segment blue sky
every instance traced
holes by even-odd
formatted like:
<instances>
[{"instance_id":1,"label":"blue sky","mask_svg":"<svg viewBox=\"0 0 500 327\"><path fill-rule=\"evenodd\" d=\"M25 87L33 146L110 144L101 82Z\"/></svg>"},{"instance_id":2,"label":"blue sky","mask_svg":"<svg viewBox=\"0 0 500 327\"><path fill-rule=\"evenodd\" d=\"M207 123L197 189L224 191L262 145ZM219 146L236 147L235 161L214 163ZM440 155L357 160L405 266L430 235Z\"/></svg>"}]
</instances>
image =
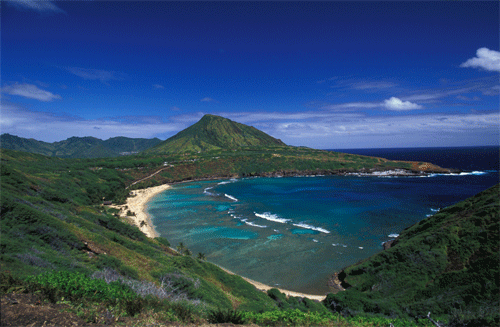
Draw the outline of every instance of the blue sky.
<instances>
[{"instance_id":1,"label":"blue sky","mask_svg":"<svg viewBox=\"0 0 500 327\"><path fill-rule=\"evenodd\" d=\"M251 2L52 1L12 0L2 2L1 49L1 132L51 142L74 136L92 136L104 139L119 136L165 139L194 123L207 113L219 115L258 128L290 145L303 145L321 149L490 145L499 145L500 54L499 49L499 2L438 1L362 2Z\"/></svg>"}]
</instances>

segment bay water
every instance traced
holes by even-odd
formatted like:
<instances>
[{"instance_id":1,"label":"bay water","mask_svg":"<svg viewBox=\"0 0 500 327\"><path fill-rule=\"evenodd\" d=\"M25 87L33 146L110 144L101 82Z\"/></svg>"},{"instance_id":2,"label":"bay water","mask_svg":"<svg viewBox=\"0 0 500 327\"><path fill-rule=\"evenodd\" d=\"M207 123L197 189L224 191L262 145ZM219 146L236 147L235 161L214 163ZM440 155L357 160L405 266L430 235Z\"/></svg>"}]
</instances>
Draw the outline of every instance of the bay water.
<instances>
[{"instance_id":1,"label":"bay water","mask_svg":"<svg viewBox=\"0 0 500 327\"><path fill-rule=\"evenodd\" d=\"M240 275L271 286L313 294L324 294L328 293L327 280L333 273L383 250L382 243L394 238L405 228L435 213L441 208L451 205L476 194L499 182L498 162L499 156L498 147L477 147L466 149L462 148L398 149L369 149L339 150L343 152L385 157L390 159L428 161L444 167L463 169L468 171L458 174L433 174L426 177L388 177L332 176L271 178L248 178L193 182L177 184L170 189L154 198L147 206L157 233L169 240L174 248L180 241L191 250L194 256L199 252L204 253L208 261L215 263ZM416 151L419 158L409 159Z\"/></svg>"}]
</instances>

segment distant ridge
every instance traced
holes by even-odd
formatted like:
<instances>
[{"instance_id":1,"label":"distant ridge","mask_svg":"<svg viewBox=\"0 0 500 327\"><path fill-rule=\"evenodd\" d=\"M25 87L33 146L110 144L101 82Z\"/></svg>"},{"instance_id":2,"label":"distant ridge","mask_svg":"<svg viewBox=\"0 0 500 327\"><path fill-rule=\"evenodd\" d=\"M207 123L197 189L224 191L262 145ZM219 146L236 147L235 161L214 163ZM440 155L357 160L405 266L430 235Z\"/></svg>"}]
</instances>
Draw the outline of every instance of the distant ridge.
<instances>
[{"instance_id":1,"label":"distant ridge","mask_svg":"<svg viewBox=\"0 0 500 327\"><path fill-rule=\"evenodd\" d=\"M287 146L281 140L274 138L263 132L253 127L238 123L222 117L214 115L206 114L196 123L150 149L146 152L161 153L176 153L206 151L212 150L229 149L239 149L245 147L256 147Z\"/></svg>"},{"instance_id":2,"label":"distant ridge","mask_svg":"<svg viewBox=\"0 0 500 327\"><path fill-rule=\"evenodd\" d=\"M158 138L151 139L139 138L115 137L104 141L94 137L72 137L62 141L50 143L31 139L24 138L5 133L0 136L0 148L39 154L52 157L71 158L89 158L112 157L140 152L161 142Z\"/></svg>"}]
</instances>

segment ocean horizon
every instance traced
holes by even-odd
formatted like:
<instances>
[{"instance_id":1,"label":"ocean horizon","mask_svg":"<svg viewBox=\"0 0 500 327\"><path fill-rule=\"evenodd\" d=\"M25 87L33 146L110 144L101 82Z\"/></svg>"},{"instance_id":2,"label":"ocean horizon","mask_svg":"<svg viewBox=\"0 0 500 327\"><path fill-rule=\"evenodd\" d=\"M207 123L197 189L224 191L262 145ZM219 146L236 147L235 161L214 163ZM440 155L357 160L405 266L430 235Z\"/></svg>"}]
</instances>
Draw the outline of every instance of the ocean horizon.
<instances>
[{"instance_id":1,"label":"ocean horizon","mask_svg":"<svg viewBox=\"0 0 500 327\"><path fill-rule=\"evenodd\" d=\"M191 182L173 185L171 189L156 196L148 205L148 211L157 232L168 239L174 248L181 241L195 254L202 251L206 256L207 260L243 276L271 286L312 294L324 294L328 292L327 281L333 273L381 251L382 243L395 238L402 230L448 206L474 195L498 183L498 147L468 147L462 148L377 149L345 149L336 151L382 157L389 159L428 161L446 168L461 169L465 172L454 174L433 174L423 177L326 176L269 178L260 177Z\"/></svg>"}]
</instances>

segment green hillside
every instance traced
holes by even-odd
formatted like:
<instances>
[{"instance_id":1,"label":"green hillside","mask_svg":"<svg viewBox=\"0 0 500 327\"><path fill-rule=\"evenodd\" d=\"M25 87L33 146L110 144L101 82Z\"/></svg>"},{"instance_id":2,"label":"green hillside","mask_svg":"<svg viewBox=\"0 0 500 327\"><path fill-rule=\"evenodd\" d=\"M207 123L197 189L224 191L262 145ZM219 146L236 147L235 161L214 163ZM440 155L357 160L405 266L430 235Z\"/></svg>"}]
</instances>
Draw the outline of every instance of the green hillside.
<instances>
[{"instance_id":1,"label":"green hillside","mask_svg":"<svg viewBox=\"0 0 500 327\"><path fill-rule=\"evenodd\" d=\"M218 308L227 309L235 307L257 310L271 309L276 306L271 299L238 276L229 275L216 266L190 256L182 256L171 249L167 240L163 238L149 239L136 227L114 215L117 211L100 206L102 196L117 192L125 192L125 185L132 178L115 169L92 169L91 162L54 158L8 150L1 150L1 218L2 236L0 242L1 254L2 288L4 292L11 289L6 281L14 286L26 277L43 273L63 271L73 276L80 274L91 276L97 272L125 279L152 290L157 289L162 281L170 286L166 290L173 299L177 297L190 316L205 310Z\"/></svg>"},{"instance_id":2,"label":"green hillside","mask_svg":"<svg viewBox=\"0 0 500 327\"><path fill-rule=\"evenodd\" d=\"M473 197L441 210L437 213L404 230L388 249L341 271L336 282L348 290L334 294L330 294L324 302L331 308L344 314L354 315L366 312L411 317L426 316L429 311L434 317L448 316L451 321L450 325L489 326L498 326L500 321L499 309L500 291L499 259L500 239L500 187L497 185Z\"/></svg>"},{"instance_id":3,"label":"green hillside","mask_svg":"<svg viewBox=\"0 0 500 327\"><path fill-rule=\"evenodd\" d=\"M185 247L180 247L182 254L175 252L165 238L149 239L125 219L117 216L117 210L100 205L103 199L123 200L128 194L127 185L154 172L166 159L173 163L176 157L127 156L115 158L87 159L64 159L2 149L0 153L1 163L1 201L0 220L2 231L0 242L0 294L8 294L7 301L20 293L34 294L44 301L70 305L65 310L76 314L87 323L109 323L109 316L119 325L147 326L179 321L187 323L216 322L252 322L267 326L293 325L298 326L358 326L356 318L344 318L318 303L302 298L287 298L276 290L264 294L238 276L231 275L203 259L204 255L190 253ZM156 174L156 183L168 177L178 180L194 178L198 162L174 163L176 176ZM372 326L383 326L394 323L416 326L414 322L378 318L366 321ZM10 302L2 302L2 307L8 307ZM143 187L148 181L135 186Z\"/></svg>"},{"instance_id":4,"label":"green hillside","mask_svg":"<svg viewBox=\"0 0 500 327\"><path fill-rule=\"evenodd\" d=\"M167 182L221 176L253 174L255 169L276 174L317 172L314 165L327 167L336 164L347 169L376 163L380 168L403 164L378 158L361 157L302 148L277 147L269 152L258 150L217 152L221 157L215 159L210 152L204 156L186 157L181 155L139 156L93 159L64 159L1 149L1 188L0 291L4 293L19 292L37 292L50 301L69 300L74 312L78 312L88 322L101 322L106 312L116 312L118 321L135 318L133 325L142 320L198 322L212 319L226 321L235 315L247 322L256 322L262 325L335 326L386 326L392 323L397 326L417 326L417 321L403 321L396 318L416 316L430 307L433 313L445 315L453 310L471 310L472 314L491 311L498 288L498 200L498 187L449 208L401 233L395 246L364 262L346 269L340 276L344 285L351 289L328 297L326 304L331 311L312 302L298 298L286 298L275 291L262 293L239 277L232 275L184 250L182 256L172 250L165 238L148 239L125 219L116 216L116 211L101 205L103 199L124 200L129 191L124 187L161 169L160 173L132 187L138 188ZM361 318L362 313L372 311L384 314L386 318ZM103 290L102 279L116 282ZM480 288L481 292L472 297L472 291ZM429 321L420 319L419 326L425 325ZM225 311L237 308L238 313ZM157 294L168 294L165 299ZM72 289L63 285L76 285ZM340 313L354 316L342 317ZM254 164L247 164L251 157Z\"/></svg>"},{"instance_id":5,"label":"green hillside","mask_svg":"<svg viewBox=\"0 0 500 327\"><path fill-rule=\"evenodd\" d=\"M0 144L1 148L40 154L48 156L66 158L89 158L114 157L126 154L137 153L154 146L162 141L157 138L151 139L137 138L115 137L104 141L93 137L72 137L62 141L50 143L36 140L23 138L8 134L2 134L0 137Z\"/></svg>"},{"instance_id":6,"label":"green hillside","mask_svg":"<svg viewBox=\"0 0 500 327\"><path fill-rule=\"evenodd\" d=\"M238 123L222 117L207 114L198 122L168 139L153 148L145 151L149 153L178 153L228 149L239 149L245 147L258 147L281 146L286 146L282 141L274 138L264 133L253 127Z\"/></svg>"},{"instance_id":7,"label":"green hillside","mask_svg":"<svg viewBox=\"0 0 500 327\"><path fill-rule=\"evenodd\" d=\"M204 260L204 254L193 254L181 245L175 245L182 253L176 252L165 238L149 239L115 209L102 205L103 201L124 203L131 190L168 183L225 177L317 175L364 173L399 169L405 175L449 170L424 162L408 162L289 146L250 127L215 116L205 116L200 122L178 134L180 139L199 148L190 152L173 152L154 149L158 152L108 158L65 159L1 148L1 184L0 293L6 294L29 292L49 301L69 303L70 309L89 323L105 322L111 312L117 324L138 326L155 325L177 321L199 323L208 321L257 323L264 326L389 326L429 326L428 319L417 319L428 310L444 319L460 313L471 316L489 315L498 301L498 186L464 202L442 210L434 216L403 231L393 247L341 272L337 282L348 290L330 295L324 305L300 298L287 298L276 290L262 293L238 276L231 275ZM71 148L74 143L86 142L96 148L100 140L89 138L72 138L62 145ZM118 147L128 143L127 138L114 138L110 146ZM28 148L33 140L23 140L18 143ZM361 317L375 313L378 317Z\"/></svg>"}]
</instances>

